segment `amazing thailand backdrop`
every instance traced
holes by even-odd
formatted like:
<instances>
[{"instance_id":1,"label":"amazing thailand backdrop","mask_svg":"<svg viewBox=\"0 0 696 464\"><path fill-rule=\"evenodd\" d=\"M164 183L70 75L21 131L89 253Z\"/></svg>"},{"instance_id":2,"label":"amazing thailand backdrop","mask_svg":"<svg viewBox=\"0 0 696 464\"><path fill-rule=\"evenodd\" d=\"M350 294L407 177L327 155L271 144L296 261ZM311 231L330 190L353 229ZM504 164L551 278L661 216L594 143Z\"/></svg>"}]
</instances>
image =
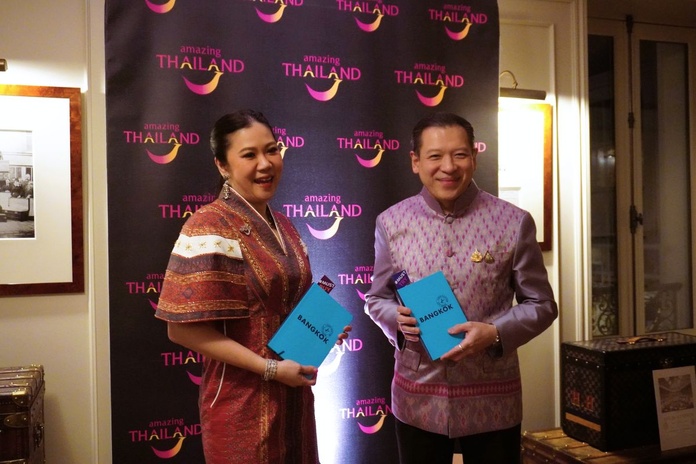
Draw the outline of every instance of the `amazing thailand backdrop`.
<instances>
[{"instance_id":1,"label":"amazing thailand backdrop","mask_svg":"<svg viewBox=\"0 0 696 464\"><path fill-rule=\"evenodd\" d=\"M263 0L106 0L106 71L112 423L113 463L203 463L197 397L202 357L167 340L166 323L153 317L169 255L183 223L196 209L216 198L218 175L209 146L210 129L219 116L243 107L262 111L270 121L284 157L283 179L271 206L291 219L307 245L315 281L325 274L337 285L331 295L354 315L349 342L333 348L320 370L314 391L321 463L397 463L390 399L394 349L364 312L364 296L372 281L375 218L382 210L420 190L420 183L409 167L410 133L417 120L430 112L444 110L458 113L474 124L479 152L476 180L482 189L497 195L497 142L499 26L498 7L494 0Z\"/></svg>"}]
</instances>

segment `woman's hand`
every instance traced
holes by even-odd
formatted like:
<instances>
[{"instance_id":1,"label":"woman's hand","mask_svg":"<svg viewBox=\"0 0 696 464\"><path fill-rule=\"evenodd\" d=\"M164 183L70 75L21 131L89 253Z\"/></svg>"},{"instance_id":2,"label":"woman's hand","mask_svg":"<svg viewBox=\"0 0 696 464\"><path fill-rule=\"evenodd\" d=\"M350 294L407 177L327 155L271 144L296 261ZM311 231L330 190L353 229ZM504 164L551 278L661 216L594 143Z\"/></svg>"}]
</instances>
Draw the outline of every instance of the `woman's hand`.
<instances>
[{"instance_id":1,"label":"woman's hand","mask_svg":"<svg viewBox=\"0 0 696 464\"><path fill-rule=\"evenodd\" d=\"M263 377L265 373L264 368L268 368L268 360L220 332L210 322L176 323L169 322L168 326L170 339L209 358L214 359L244 369L254 372ZM317 368L310 366L302 366L295 361L287 360L282 361L278 360L275 374L271 380L278 381L290 386L310 386L316 383Z\"/></svg>"},{"instance_id":2,"label":"woman's hand","mask_svg":"<svg viewBox=\"0 0 696 464\"><path fill-rule=\"evenodd\" d=\"M338 338L336 342L336 345L341 345L345 339L349 338L349 334L352 330L352 326L348 325L343 328L343 333L339 334Z\"/></svg>"},{"instance_id":3,"label":"woman's hand","mask_svg":"<svg viewBox=\"0 0 696 464\"><path fill-rule=\"evenodd\" d=\"M277 371L273 380L280 382L291 387L306 386L311 386L316 384L316 380L318 369L312 366L303 366L296 362L291 360L283 360L277 362Z\"/></svg>"},{"instance_id":4,"label":"woman's hand","mask_svg":"<svg viewBox=\"0 0 696 464\"><path fill-rule=\"evenodd\" d=\"M399 331L403 333L404 337L407 341L416 342L420 341L420 329L416 326L417 322L416 318L411 316L411 311L409 308L402 306L398 306L397 311L398 313L396 319Z\"/></svg>"}]
</instances>

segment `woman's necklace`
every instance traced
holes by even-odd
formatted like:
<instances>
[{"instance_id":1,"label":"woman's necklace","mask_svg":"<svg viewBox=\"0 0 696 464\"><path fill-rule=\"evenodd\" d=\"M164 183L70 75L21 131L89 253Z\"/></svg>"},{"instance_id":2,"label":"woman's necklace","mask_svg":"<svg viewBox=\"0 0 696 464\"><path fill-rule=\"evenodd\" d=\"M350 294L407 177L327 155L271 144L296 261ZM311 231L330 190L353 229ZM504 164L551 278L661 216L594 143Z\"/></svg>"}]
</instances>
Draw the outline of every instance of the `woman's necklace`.
<instances>
[{"instance_id":1,"label":"woman's necklace","mask_svg":"<svg viewBox=\"0 0 696 464\"><path fill-rule=\"evenodd\" d=\"M226 181L223 186L224 190L223 197L226 200L230 199L231 193L235 193L237 197L246 203L269 227L276 237L285 255L287 255L287 250L282 235L277 226L271 210L266 204L265 214L262 214L248 202L245 198L235 191L233 187ZM250 232L250 228L246 229ZM248 232L245 232L248 236Z\"/></svg>"},{"instance_id":2,"label":"woman's necklace","mask_svg":"<svg viewBox=\"0 0 696 464\"><path fill-rule=\"evenodd\" d=\"M275 220L269 207L267 207L265 216L265 220L271 230L272 230L281 246L284 252L286 252L284 241L280 232L278 228Z\"/></svg>"}]
</instances>

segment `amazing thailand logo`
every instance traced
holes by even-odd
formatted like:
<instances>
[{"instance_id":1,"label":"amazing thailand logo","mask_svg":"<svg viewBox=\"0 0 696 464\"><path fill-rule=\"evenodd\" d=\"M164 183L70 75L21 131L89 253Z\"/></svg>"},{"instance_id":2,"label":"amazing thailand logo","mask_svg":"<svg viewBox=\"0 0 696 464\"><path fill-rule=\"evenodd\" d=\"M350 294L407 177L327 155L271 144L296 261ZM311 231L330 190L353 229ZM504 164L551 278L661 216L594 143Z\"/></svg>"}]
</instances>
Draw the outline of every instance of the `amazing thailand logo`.
<instances>
[{"instance_id":1,"label":"amazing thailand logo","mask_svg":"<svg viewBox=\"0 0 696 464\"><path fill-rule=\"evenodd\" d=\"M328 102L338 95L339 86L344 82L355 82L360 80L362 76L361 69L353 66L345 66L341 64L341 58L333 55L306 55L299 61L281 63L285 77L292 79L302 79L309 95L314 99L321 102Z\"/></svg>"},{"instance_id":2,"label":"amazing thailand logo","mask_svg":"<svg viewBox=\"0 0 696 464\"><path fill-rule=\"evenodd\" d=\"M166 419L156 419L151 421L144 427L128 430L127 432L130 438L131 443L148 443L150 450L157 458L164 459L170 459L178 455L182 450L186 440L200 437L202 430L200 423L186 424L183 418L168 418Z\"/></svg>"},{"instance_id":3,"label":"amazing thailand logo","mask_svg":"<svg viewBox=\"0 0 696 464\"><path fill-rule=\"evenodd\" d=\"M415 94L420 102L427 107L434 107L439 105L444 100L446 90L453 88L460 88L464 86L465 81L462 75L448 72L445 65L434 63L415 63L412 69L403 70L395 69L394 74L397 85L416 86Z\"/></svg>"},{"instance_id":4,"label":"amazing thailand logo","mask_svg":"<svg viewBox=\"0 0 696 464\"><path fill-rule=\"evenodd\" d=\"M346 204L342 202L341 195L329 194L322 194L320 195L306 195L303 202L294 204L290 203L283 203L281 211L289 218L302 218L308 221L306 226L312 236L317 239L322 240L327 240L332 238L337 235L342 221L346 218L355 218L362 215L362 206L358 204ZM318 225L323 224L323 228ZM310 219L313 225L310 225Z\"/></svg>"},{"instance_id":5,"label":"amazing thailand logo","mask_svg":"<svg viewBox=\"0 0 696 464\"><path fill-rule=\"evenodd\" d=\"M198 95L208 95L215 91L223 77L243 73L245 69L245 64L243 60L236 58L223 56L221 49L207 45L202 46L196 45L181 45L177 53L159 53L154 56L159 69L178 72L189 90Z\"/></svg>"},{"instance_id":6,"label":"amazing thailand logo","mask_svg":"<svg viewBox=\"0 0 696 464\"><path fill-rule=\"evenodd\" d=\"M364 32L371 33L377 31L382 23L383 17L395 17L399 15L399 7L394 4L383 3L382 0L376 1L363 1L341 0L336 0L337 11L350 13L359 29Z\"/></svg>"},{"instance_id":7,"label":"amazing thailand logo","mask_svg":"<svg viewBox=\"0 0 696 464\"><path fill-rule=\"evenodd\" d=\"M460 41L466 38L470 33L473 27L488 24L488 14L474 11L470 5L456 4L445 4L440 8L428 8L427 13L429 20L442 25L448 38L454 41Z\"/></svg>"},{"instance_id":8,"label":"amazing thailand logo","mask_svg":"<svg viewBox=\"0 0 696 464\"><path fill-rule=\"evenodd\" d=\"M181 148L185 146L194 146L200 144L201 138L198 133L185 131L180 128L180 124L169 122L153 122L146 123L140 128L122 131L126 144L140 145L145 147L145 151L151 161L157 164L168 164L174 161L179 153Z\"/></svg>"},{"instance_id":9,"label":"amazing thailand logo","mask_svg":"<svg viewBox=\"0 0 696 464\"><path fill-rule=\"evenodd\" d=\"M377 130L355 130L347 136L340 136L336 139L339 150L346 150L353 154L360 165L365 168L374 168L379 164L387 151L396 152L401 146L399 140L385 137L384 132Z\"/></svg>"},{"instance_id":10,"label":"amazing thailand logo","mask_svg":"<svg viewBox=\"0 0 696 464\"><path fill-rule=\"evenodd\" d=\"M339 408L341 419L355 421L359 429L362 433L370 435L375 434L382 429L387 418L392 414L390 405L388 403L386 398L382 397L373 397L375 398L356 399L354 406Z\"/></svg>"}]
</instances>

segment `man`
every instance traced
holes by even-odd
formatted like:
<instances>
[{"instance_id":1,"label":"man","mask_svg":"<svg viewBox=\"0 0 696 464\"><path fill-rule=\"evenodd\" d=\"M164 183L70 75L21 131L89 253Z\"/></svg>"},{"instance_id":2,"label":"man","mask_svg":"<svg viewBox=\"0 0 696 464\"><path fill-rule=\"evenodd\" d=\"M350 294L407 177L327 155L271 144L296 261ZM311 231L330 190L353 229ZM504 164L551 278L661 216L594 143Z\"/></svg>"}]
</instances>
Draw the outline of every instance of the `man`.
<instances>
[{"instance_id":1,"label":"man","mask_svg":"<svg viewBox=\"0 0 696 464\"><path fill-rule=\"evenodd\" d=\"M535 224L529 213L479 189L473 179L477 153L474 143L474 129L468 121L453 113L435 113L418 122L412 133L411 165L423 184L421 192L394 205L378 216L375 237L375 262L372 286L366 298L366 311L395 347L395 370L392 385L392 410L395 417L400 462L404 464L452 462L454 444L458 441L466 464L509 464L519 462L522 412L521 383L516 349L548 328L559 314L537 241ZM439 271L444 273L469 321L450 328L450 334L465 334L464 340L436 361L432 361L420 341L420 328L410 309L398 304L391 276L404 269L412 282Z\"/></svg>"}]
</instances>

